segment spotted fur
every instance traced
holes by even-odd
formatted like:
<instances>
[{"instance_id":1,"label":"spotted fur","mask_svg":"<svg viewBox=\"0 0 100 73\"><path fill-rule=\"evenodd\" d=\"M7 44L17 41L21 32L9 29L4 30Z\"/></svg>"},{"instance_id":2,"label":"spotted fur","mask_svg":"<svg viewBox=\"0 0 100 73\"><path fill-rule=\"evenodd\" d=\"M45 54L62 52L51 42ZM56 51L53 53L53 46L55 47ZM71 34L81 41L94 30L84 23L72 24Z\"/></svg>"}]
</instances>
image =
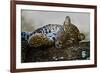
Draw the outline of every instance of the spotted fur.
<instances>
[{"instance_id":1,"label":"spotted fur","mask_svg":"<svg viewBox=\"0 0 100 73\"><path fill-rule=\"evenodd\" d=\"M39 28L28 35L26 36L30 38L27 38L27 39L30 43L31 38L33 38L35 34L40 33L44 35L42 36L46 36L48 38L48 42L50 40L54 41L55 45L56 48L60 48L64 45L63 44L67 45L71 44L75 44L78 43L79 39L79 35L80 33L78 29L75 25L71 23L71 20L69 16L66 16L65 20L63 25L55 24L49 24L44 26L40 28Z\"/></svg>"}]
</instances>

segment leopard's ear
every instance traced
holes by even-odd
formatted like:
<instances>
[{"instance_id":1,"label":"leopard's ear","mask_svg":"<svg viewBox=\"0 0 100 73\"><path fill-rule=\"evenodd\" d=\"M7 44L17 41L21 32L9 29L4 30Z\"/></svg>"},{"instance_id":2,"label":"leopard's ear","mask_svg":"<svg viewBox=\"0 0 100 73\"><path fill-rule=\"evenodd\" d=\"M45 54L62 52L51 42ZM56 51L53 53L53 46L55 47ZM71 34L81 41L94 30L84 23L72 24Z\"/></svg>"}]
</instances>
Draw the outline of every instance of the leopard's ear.
<instances>
[{"instance_id":1,"label":"leopard's ear","mask_svg":"<svg viewBox=\"0 0 100 73\"><path fill-rule=\"evenodd\" d=\"M71 23L71 20L69 16L66 16L65 21L66 22Z\"/></svg>"},{"instance_id":2,"label":"leopard's ear","mask_svg":"<svg viewBox=\"0 0 100 73\"><path fill-rule=\"evenodd\" d=\"M71 20L69 16L66 16L65 19L64 24L66 25L71 23Z\"/></svg>"},{"instance_id":3,"label":"leopard's ear","mask_svg":"<svg viewBox=\"0 0 100 73\"><path fill-rule=\"evenodd\" d=\"M81 41L85 39L85 35L82 33L81 32L78 36L78 40Z\"/></svg>"}]
</instances>

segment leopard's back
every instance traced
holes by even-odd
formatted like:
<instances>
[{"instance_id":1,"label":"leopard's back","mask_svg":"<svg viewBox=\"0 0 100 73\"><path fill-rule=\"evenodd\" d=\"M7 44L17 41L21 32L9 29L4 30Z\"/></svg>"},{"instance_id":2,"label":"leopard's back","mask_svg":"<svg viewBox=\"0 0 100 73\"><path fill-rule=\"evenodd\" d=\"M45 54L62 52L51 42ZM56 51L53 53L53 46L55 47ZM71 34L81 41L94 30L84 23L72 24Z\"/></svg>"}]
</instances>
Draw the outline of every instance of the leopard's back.
<instances>
[{"instance_id":1,"label":"leopard's back","mask_svg":"<svg viewBox=\"0 0 100 73\"><path fill-rule=\"evenodd\" d=\"M44 26L40 28L39 28L36 30L32 32L32 34L41 33L48 37L49 38L53 38L51 39L57 40L57 37L61 36L60 35L60 33L64 32L63 26L62 25L54 24L49 24Z\"/></svg>"}]
</instances>

